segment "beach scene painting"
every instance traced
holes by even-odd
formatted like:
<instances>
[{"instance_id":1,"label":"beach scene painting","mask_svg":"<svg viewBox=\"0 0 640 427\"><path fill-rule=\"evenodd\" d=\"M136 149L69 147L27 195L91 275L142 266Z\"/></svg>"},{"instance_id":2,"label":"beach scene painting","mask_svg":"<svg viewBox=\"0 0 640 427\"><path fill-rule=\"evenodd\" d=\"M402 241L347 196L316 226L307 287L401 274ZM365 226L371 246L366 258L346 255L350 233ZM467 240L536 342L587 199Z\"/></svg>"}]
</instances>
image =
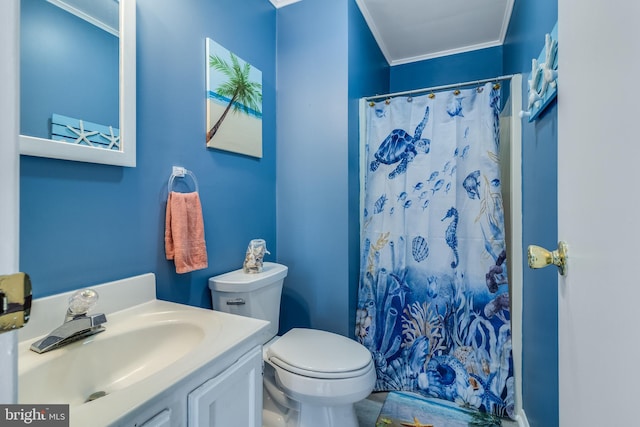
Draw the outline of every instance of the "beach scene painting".
<instances>
[{"instance_id":1,"label":"beach scene painting","mask_svg":"<svg viewBox=\"0 0 640 427\"><path fill-rule=\"evenodd\" d=\"M262 75L261 71L207 37L206 42L206 54L207 116L206 139L207 147L224 150L260 158L262 157Z\"/></svg>"}]
</instances>

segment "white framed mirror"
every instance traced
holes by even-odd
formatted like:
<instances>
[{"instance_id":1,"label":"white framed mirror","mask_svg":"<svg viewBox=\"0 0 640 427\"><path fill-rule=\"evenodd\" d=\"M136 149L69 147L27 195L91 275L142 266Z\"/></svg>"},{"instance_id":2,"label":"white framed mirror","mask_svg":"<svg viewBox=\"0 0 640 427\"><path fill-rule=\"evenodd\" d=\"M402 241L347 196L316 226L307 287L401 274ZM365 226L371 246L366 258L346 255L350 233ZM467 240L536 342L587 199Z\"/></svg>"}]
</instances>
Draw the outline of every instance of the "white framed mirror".
<instances>
[{"instance_id":1,"label":"white framed mirror","mask_svg":"<svg viewBox=\"0 0 640 427\"><path fill-rule=\"evenodd\" d=\"M122 166L135 167L136 163L136 11L135 0L23 0L21 7L21 96L20 154L25 155ZM88 59L87 49L82 47L69 49L69 39L65 42L56 31L60 24L47 32L41 21L26 21L34 14L39 14L38 19L48 19L50 14L68 13L75 15L72 19L82 19L82 25L110 33L113 46L113 66ZM113 70L114 77L91 85L111 92L102 94L86 87L84 81L103 73L105 69ZM64 84L57 82L56 73L72 77ZM58 68L54 63L56 56L63 56L63 67L73 68ZM61 42L67 47L66 53L58 53L56 45ZM40 36L27 33L30 26L39 29ZM113 25L109 24L108 13L117 13ZM24 59L31 43L32 61ZM72 35L73 40L82 40L89 36ZM97 7L98 3L103 3L102 10L84 9ZM39 6L40 10L25 10ZM66 106L68 100L74 106Z\"/></svg>"}]
</instances>

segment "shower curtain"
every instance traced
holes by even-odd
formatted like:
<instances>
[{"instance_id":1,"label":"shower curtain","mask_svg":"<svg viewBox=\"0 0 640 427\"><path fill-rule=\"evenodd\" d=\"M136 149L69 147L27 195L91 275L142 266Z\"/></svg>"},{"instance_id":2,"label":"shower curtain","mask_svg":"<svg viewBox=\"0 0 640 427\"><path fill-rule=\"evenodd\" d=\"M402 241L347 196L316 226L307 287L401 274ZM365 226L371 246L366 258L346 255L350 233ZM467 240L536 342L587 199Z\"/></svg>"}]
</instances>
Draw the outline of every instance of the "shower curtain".
<instances>
[{"instance_id":1,"label":"shower curtain","mask_svg":"<svg viewBox=\"0 0 640 427\"><path fill-rule=\"evenodd\" d=\"M412 97L397 97L366 106L366 138L364 150L364 211L362 215L361 265L356 325L356 338L372 352L377 372L376 391L405 390L447 400L494 415L514 417L514 383L511 350L510 305L507 275L503 210L498 159L500 87L489 83L481 87Z\"/></svg>"}]
</instances>

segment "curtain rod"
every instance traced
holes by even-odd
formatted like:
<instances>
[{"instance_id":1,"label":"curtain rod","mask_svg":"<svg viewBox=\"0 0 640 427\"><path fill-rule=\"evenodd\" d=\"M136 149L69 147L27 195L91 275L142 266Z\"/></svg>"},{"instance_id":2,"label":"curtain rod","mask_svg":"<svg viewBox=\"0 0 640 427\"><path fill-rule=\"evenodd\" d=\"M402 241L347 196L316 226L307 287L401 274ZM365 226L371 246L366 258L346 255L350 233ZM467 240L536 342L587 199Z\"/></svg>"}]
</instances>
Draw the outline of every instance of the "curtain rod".
<instances>
[{"instance_id":1,"label":"curtain rod","mask_svg":"<svg viewBox=\"0 0 640 427\"><path fill-rule=\"evenodd\" d=\"M393 93L388 94L365 97L365 101L370 101L383 98L389 98L397 96L409 95L413 95L419 93L427 92L431 92L439 90L443 90L453 88L459 88L465 86L469 86L512 79L511 78L515 75L506 75L489 79L478 80L474 81L470 81L462 83L450 84L426 88Z\"/></svg>"}]
</instances>

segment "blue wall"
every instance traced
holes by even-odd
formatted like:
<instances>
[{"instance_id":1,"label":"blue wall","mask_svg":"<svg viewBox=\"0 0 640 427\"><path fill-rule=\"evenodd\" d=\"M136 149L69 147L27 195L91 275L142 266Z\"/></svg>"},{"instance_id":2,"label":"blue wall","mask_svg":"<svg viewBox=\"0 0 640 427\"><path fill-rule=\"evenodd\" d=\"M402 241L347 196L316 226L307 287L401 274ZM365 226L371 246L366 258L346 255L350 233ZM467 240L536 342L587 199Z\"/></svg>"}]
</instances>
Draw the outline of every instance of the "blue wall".
<instances>
[{"instance_id":1,"label":"blue wall","mask_svg":"<svg viewBox=\"0 0 640 427\"><path fill-rule=\"evenodd\" d=\"M21 23L20 30L21 56L20 61L21 77L20 81L21 133L25 135L50 138L50 120L53 113L109 126L119 127L118 104L119 100L118 81L119 41L117 37L43 0L21 1Z\"/></svg>"},{"instance_id":2,"label":"blue wall","mask_svg":"<svg viewBox=\"0 0 640 427\"><path fill-rule=\"evenodd\" d=\"M359 247L358 243L357 98L363 95L388 90L388 69L360 14L353 1L333 0L306 0L278 10L278 133L278 259L291 268L285 284L281 320L281 331L297 326L310 326L353 337ZM331 30L327 31L329 21Z\"/></svg>"},{"instance_id":3,"label":"blue wall","mask_svg":"<svg viewBox=\"0 0 640 427\"><path fill-rule=\"evenodd\" d=\"M502 65L503 51L502 46L479 50L401 65L393 66L390 73L391 80L390 84L392 92L397 92L455 83L496 77L502 75Z\"/></svg>"},{"instance_id":4,"label":"blue wall","mask_svg":"<svg viewBox=\"0 0 640 427\"><path fill-rule=\"evenodd\" d=\"M278 184L277 235L280 261L290 268L283 293L281 331L296 326L321 328L347 334L348 293L347 280L348 267L347 156L348 147L347 128L347 93L348 89L347 68L347 3L339 0L317 1L306 0L278 10L278 42L277 46L278 96L277 102L278 120L277 140L278 144L277 175ZM327 22L331 22L331 31L326 31Z\"/></svg>"},{"instance_id":5,"label":"blue wall","mask_svg":"<svg viewBox=\"0 0 640 427\"><path fill-rule=\"evenodd\" d=\"M137 0L137 168L127 168L21 156L20 269L31 274L35 298L147 272L156 272L158 284L157 293L159 298L211 308L207 279L215 274L241 267L247 244L253 238L265 238L272 254L266 260L275 260L277 255L276 234L275 130L276 126L276 11L267 0L232 0L175 2L170 0ZM263 158L259 159L205 148L205 37L210 37L263 71ZM168 181L173 164L193 170L198 179L204 214L209 263L208 269L181 275L176 274L173 263L165 260L163 234Z\"/></svg>"},{"instance_id":6,"label":"blue wall","mask_svg":"<svg viewBox=\"0 0 640 427\"><path fill-rule=\"evenodd\" d=\"M556 427L559 423L558 361L558 290L557 269L534 270L525 267L523 281L523 392L524 409L531 427ZM530 124L526 119L522 121L523 227L523 259L526 259L526 245L536 244L552 249L557 247L558 235L557 222L557 105L554 101L537 120ZM544 45L545 34L551 31L558 18L558 0L545 0L536 2L516 1L504 47L504 63L505 73L523 73L526 77L531 71L531 59L537 58ZM527 92L527 78L523 77L523 99L526 104Z\"/></svg>"}]
</instances>

